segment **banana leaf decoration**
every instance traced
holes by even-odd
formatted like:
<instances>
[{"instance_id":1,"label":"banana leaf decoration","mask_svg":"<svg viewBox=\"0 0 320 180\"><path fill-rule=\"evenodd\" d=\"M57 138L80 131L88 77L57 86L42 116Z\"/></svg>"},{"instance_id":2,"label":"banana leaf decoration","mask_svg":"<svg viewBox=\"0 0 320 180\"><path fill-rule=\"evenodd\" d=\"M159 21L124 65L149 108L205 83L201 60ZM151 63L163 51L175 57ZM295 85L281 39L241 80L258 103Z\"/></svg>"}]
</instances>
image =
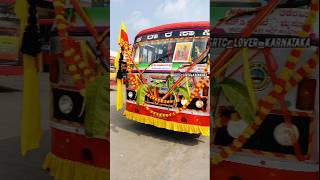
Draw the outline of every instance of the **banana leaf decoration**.
<instances>
[{"instance_id":1,"label":"banana leaf decoration","mask_svg":"<svg viewBox=\"0 0 320 180\"><path fill-rule=\"evenodd\" d=\"M178 87L174 90L178 93L181 93L186 100L190 100L189 92L188 92L187 88L183 87Z\"/></svg>"},{"instance_id":2,"label":"banana leaf decoration","mask_svg":"<svg viewBox=\"0 0 320 180\"><path fill-rule=\"evenodd\" d=\"M219 83L219 84L224 94L224 95L234 107L236 111L238 111L243 120L250 124L250 123L254 121L255 113L254 107L251 103L250 97L246 86L245 86L239 82L233 79L226 79Z\"/></svg>"},{"instance_id":3,"label":"banana leaf decoration","mask_svg":"<svg viewBox=\"0 0 320 180\"><path fill-rule=\"evenodd\" d=\"M166 82L167 87L168 89L172 87L174 84L174 78L170 75L168 75ZM177 100L176 90L175 92L176 88L172 93L174 97L175 100ZM170 95L170 99L171 101L171 97Z\"/></svg>"},{"instance_id":4,"label":"banana leaf decoration","mask_svg":"<svg viewBox=\"0 0 320 180\"><path fill-rule=\"evenodd\" d=\"M106 132L109 128L109 109L110 101L109 97L107 93L107 88L109 88L109 85L107 75L97 77L95 81L88 84L86 89L85 100L86 115L85 116L85 125L86 129L85 130L86 134L90 137L105 137Z\"/></svg>"},{"instance_id":5,"label":"banana leaf decoration","mask_svg":"<svg viewBox=\"0 0 320 180\"><path fill-rule=\"evenodd\" d=\"M151 87L154 87L161 88L165 86L165 83L162 81L159 80L154 82L153 83Z\"/></svg>"},{"instance_id":6,"label":"banana leaf decoration","mask_svg":"<svg viewBox=\"0 0 320 180\"><path fill-rule=\"evenodd\" d=\"M170 75L168 75L166 82L168 88L172 87L174 84L174 78Z\"/></svg>"},{"instance_id":7,"label":"banana leaf decoration","mask_svg":"<svg viewBox=\"0 0 320 180\"><path fill-rule=\"evenodd\" d=\"M165 83L163 81L159 80L155 81L152 83L153 84L149 86L149 89L153 90L155 94L157 94L157 90L160 89L165 86Z\"/></svg>"},{"instance_id":8,"label":"banana leaf decoration","mask_svg":"<svg viewBox=\"0 0 320 180\"><path fill-rule=\"evenodd\" d=\"M174 83L174 79L173 77L169 75L167 78L166 82L161 81L159 80L152 83L152 85L150 85L150 89L159 88L161 88L167 86L168 89L172 87ZM140 85L142 86L138 87L136 95L136 102L139 106L140 105L144 104L145 100L145 96L147 91L147 85ZM183 87L176 87L173 92L173 95L176 101L177 101L177 96L179 93L182 94L185 99L188 100L190 99L190 96L187 88Z\"/></svg>"},{"instance_id":9,"label":"banana leaf decoration","mask_svg":"<svg viewBox=\"0 0 320 180\"><path fill-rule=\"evenodd\" d=\"M147 85L142 85L138 87L136 94L136 103L139 105L143 105L145 101L145 97L147 90Z\"/></svg>"},{"instance_id":10,"label":"banana leaf decoration","mask_svg":"<svg viewBox=\"0 0 320 180\"><path fill-rule=\"evenodd\" d=\"M176 87L173 91L173 95L176 101L177 101L177 94L180 93L181 93L186 100L189 100L190 98L190 96L188 92L187 88L183 87ZM166 82L168 89L172 87L173 86L175 82L173 77L170 74L167 78L167 84Z\"/></svg>"}]
</instances>

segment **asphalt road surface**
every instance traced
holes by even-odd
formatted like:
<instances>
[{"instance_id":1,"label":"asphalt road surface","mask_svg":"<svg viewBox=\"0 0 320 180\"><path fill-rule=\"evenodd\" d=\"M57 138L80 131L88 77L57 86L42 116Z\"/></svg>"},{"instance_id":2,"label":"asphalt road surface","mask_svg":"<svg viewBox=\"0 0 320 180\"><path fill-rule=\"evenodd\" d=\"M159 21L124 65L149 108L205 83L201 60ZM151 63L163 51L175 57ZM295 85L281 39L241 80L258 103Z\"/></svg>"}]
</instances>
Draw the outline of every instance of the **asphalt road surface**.
<instances>
[{"instance_id":1,"label":"asphalt road surface","mask_svg":"<svg viewBox=\"0 0 320 180\"><path fill-rule=\"evenodd\" d=\"M22 76L0 76L0 180L52 180L53 178L48 175L46 171L42 170L41 167L46 154L50 151L50 146L51 142L50 138L49 125L49 78L47 73L41 73L39 77L40 87L40 93L42 113L41 115L44 134L40 148L29 153L24 158L20 153L20 125L22 109L22 94L23 80Z\"/></svg>"},{"instance_id":2,"label":"asphalt road surface","mask_svg":"<svg viewBox=\"0 0 320 180\"><path fill-rule=\"evenodd\" d=\"M115 101L116 91L111 91L111 128L110 132L111 136L111 179L114 180L196 180L209 180L209 137L202 136L198 137L190 134L171 131L165 129L157 128L153 126L142 124L131 120L127 120L122 114L122 111L117 112L115 108Z\"/></svg>"}]
</instances>

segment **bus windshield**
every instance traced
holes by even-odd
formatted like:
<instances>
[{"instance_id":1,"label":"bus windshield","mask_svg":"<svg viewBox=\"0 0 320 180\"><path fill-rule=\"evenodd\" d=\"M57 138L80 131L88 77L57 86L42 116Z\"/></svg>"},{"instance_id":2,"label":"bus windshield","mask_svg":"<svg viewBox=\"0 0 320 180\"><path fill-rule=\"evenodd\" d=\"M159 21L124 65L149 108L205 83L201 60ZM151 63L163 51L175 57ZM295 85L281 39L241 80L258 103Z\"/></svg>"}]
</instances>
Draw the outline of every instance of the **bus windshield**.
<instances>
[{"instance_id":1,"label":"bus windshield","mask_svg":"<svg viewBox=\"0 0 320 180\"><path fill-rule=\"evenodd\" d=\"M151 41L137 42L134 47L135 51L134 56L134 61L137 63L148 63L146 64L155 63L173 63L177 62L182 63L190 63L196 60L206 48L207 44L208 38L204 37L192 37L188 38L178 38L157 40ZM200 62L204 64L204 61Z\"/></svg>"}]
</instances>

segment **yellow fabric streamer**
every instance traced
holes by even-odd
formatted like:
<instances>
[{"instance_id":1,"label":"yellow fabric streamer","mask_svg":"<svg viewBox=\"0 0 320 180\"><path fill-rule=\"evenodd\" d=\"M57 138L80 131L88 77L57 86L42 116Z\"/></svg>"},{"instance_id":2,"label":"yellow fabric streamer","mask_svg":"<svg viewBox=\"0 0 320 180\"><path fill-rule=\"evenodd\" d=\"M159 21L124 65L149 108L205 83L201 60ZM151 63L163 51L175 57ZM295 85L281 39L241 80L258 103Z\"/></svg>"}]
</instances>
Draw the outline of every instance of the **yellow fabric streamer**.
<instances>
[{"instance_id":1,"label":"yellow fabric streamer","mask_svg":"<svg viewBox=\"0 0 320 180\"><path fill-rule=\"evenodd\" d=\"M256 101L255 92L253 87L253 83L251 75L250 68L249 59L248 50L247 48L243 48L242 50L243 58L244 74L244 78L248 91L248 92L252 106L254 110L255 112L256 110Z\"/></svg>"},{"instance_id":2,"label":"yellow fabric streamer","mask_svg":"<svg viewBox=\"0 0 320 180\"><path fill-rule=\"evenodd\" d=\"M21 151L22 155L26 155L28 151L39 147L40 142L42 135L41 123L40 112L40 108L39 85L37 67L38 66L36 58L25 54L23 56L24 75L23 100L23 107L21 125ZM17 16L20 20L20 37L19 41L21 45L23 33L27 24L29 3L25 0L17 0L15 6L15 12Z\"/></svg>"},{"instance_id":3,"label":"yellow fabric streamer","mask_svg":"<svg viewBox=\"0 0 320 180\"><path fill-rule=\"evenodd\" d=\"M123 84L123 80L121 79L117 79L117 89L116 106L116 110L118 111L122 109L123 107L123 90L122 86ZM118 41L119 45L122 39L123 40L128 41L128 38L126 32L126 28L123 22L122 21L118 37ZM115 61L116 72L117 72L122 69L119 69L120 62L120 55L122 52L120 47L116 58Z\"/></svg>"},{"instance_id":4,"label":"yellow fabric streamer","mask_svg":"<svg viewBox=\"0 0 320 180\"><path fill-rule=\"evenodd\" d=\"M123 85L122 81L124 80L120 79L117 79L117 88L116 105L116 110L118 111L122 109L123 107L123 92L122 83ZM117 55L114 65L115 63L116 72L118 72L119 68L119 62L121 50L120 48Z\"/></svg>"},{"instance_id":5,"label":"yellow fabric streamer","mask_svg":"<svg viewBox=\"0 0 320 180\"><path fill-rule=\"evenodd\" d=\"M119 69L119 62L121 50L121 48L119 48L117 55L115 59L114 65L116 70L116 73Z\"/></svg>"},{"instance_id":6,"label":"yellow fabric streamer","mask_svg":"<svg viewBox=\"0 0 320 180\"><path fill-rule=\"evenodd\" d=\"M128 40L123 38L128 38L123 36L127 36L126 31L126 27L124 23L125 22L121 22L121 25L119 34L118 39L118 43L122 42L121 41L121 39L126 40ZM124 33L126 34L123 34Z\"/></svg>"},{"instance_id":7,"label":"yellow fabric streamer","mask_svg":"<svg viewBox=\"0 0 320 180\"><path fill-rule=\"evenodd\" d=\"M36 61L34 57L27 55L23 55L24 73L23 102L23 106L21 126L21 151L22 155L26 155L27 151L34 149L39 148L40 141L42 136L40 109L39 85L38 78L38 73L36 69Z\"/></svg>"},{"instance_id":8,"label":"yellow fabric streamer","mask_svg":"<svg viewBox=\"0 0 320 180\"><path fill-rule=\"evenodd\" d=\"M136 113L128 111L125 111L124 114L127 118L141 123L148 124L161 128L165 128L166 129L180 132L184 132L192 134L201 134L204 136L210 136L210 126L203 126L188 124L179 123L165 120L149 116L143 115Z\"/></svg>"},{"instance_id":9,"label":"yellow fabric streamer","mask_svg":"<svg viewBox=\"0 0 320 180\"><path fill-rule=\"evenodd\" d=\"M123 92L122 88L123 90L122 86L123 82L122 84L122 79L117 79L117 90L116 105L116 110L118 111L122 109L123 107L123 95L122 90Z\"/></svg>"},{"instance_id":10,"label":"yellow fabric streamer","mask_svg":"<svg viewBox=\"0 0 320 180\"><path fill-rule=\"evenodd\" d=\"M19 44L21 44L22 40L23 33L27 24L28 12L29 5L27 1L25 0L17 0L15 3L15 9L14 9L16 14L19 19L20 23L20 33Z\"/></svg>"},{"instance_id":11,"label":"yellow fabric streamer","mask_svg":"<svg viewBox=\"0 0 320 180\"><path fill-rule=\"evenodd\" d=\"M58 157L52 153L49 153L47 156L45 161L43 165L43 169L48 170L49 170L50 174L50 175L54 177L54 180L90 180L106 180L110 179L109 172L109 170L103 168L99 168L94 166L87 165L82 163L72 161L64 159Z\"/></svg>"}]
</instances>

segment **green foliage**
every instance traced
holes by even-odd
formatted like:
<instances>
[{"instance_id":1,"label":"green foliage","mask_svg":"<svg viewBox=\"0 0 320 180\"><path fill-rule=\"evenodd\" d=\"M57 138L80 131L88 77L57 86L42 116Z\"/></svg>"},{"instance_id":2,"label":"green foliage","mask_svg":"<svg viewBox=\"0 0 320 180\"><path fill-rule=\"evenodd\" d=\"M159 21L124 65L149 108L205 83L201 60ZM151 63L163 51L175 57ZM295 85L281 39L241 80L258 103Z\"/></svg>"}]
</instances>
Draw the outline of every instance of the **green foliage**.
<instances>
[{"instance_id":1,"label":"green foliage","mask_svg":"<svg viewBox=\"0 0 320 180\"><path fill-rule=\"evenodd\" d=\"M145 100L145 97L147 89L147 85L142 85L138 87L136 95L136 102L139 106L140 105L144 104Z\"/></svg>"},{"instance_id":2,"label":"green foliage","mask_svg":"<svg viewBox=\"0 0 320 180\"><path fill-rule=\"evenodd\" d=\"M161 88L165 86L165 83L162 81L159 80L154 82L152 82L154 83L150 86L153 87Z\"/></svg>"},{"instance_id":3,"label":"green foliage","mask_svg":"<svg viewBox=\"0 0 320 180\"><path fill-rule=\"evenodd\" d=\"M245 86L239 82L233 79L224 79L220 84L220 86L225 96L234 107L236 111L238 111L243 120L244 120L250 124L253 120L254 122L255 113L254 109L251 103L248 92L246 86Z\"/></svg>"},{"instance_id":4,"label":"green foliage","mask_svg":"<svg viewBox=\"0 0 320 180\"><path fill-rule=\"evenodd\" d=\"M177 92L181 93L186 100L189 100L190 98L189 94L187 90L187 88L183 87L177 87L176 90Z\"/></svg>"},{"instance_id":5,"label":"green foliage","mask_svg":"<svg viewBox=\"0 0 320 180\"><path fill-rule=\"evenodd\" d=\"M173 86L174 82L174 78L170 75L168 75L166 83L167 83L167 87L170 88Z\"/></svg>"},{"instance_id":6,"label":"green foliage","mask_svg":"<svg viewBox=\"0 0 320 180\"><path fill-rule=\"evenodd\" d=\"M85 131L88 136L93 137L104 137L106 133L106 132L109 128L110 118L109 114L110 110L110 99L107 93L108 85L108 79L106 75L98 77L97 77L95 81L88 84L87 89L86 87L85 102L85 109L86 113L85 118Z\"/></svg>"}]
</instances>

